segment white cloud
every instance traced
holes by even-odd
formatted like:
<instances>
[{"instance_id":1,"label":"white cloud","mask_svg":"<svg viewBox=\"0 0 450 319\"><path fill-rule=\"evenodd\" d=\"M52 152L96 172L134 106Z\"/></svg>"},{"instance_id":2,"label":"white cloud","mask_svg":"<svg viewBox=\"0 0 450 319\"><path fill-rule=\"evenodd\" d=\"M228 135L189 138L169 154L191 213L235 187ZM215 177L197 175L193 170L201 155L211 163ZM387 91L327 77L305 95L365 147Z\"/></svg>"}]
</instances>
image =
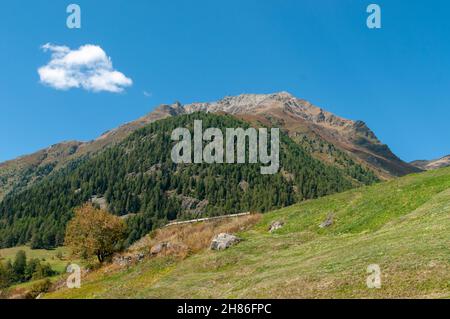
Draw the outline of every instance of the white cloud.
<instances>
[{"instance_id":1,"label":"white cloud","mask_svg":"<svg viewBox=\"0 0 450 319\"><path fill-rule=\"evenodd\" d=\"M119 71L114 70L111 60L100 46L92 45L84 45L74 51L65 46L57 46L48 43L41 47L46 52L51 51L51 59L48 64L38 69L40 80L43 84L48 85L59 90L67 90L73 88L80 88L91 91L97 92L104 91L117 93L132 85L132 80Z\"/></svg>"}]
</instances>

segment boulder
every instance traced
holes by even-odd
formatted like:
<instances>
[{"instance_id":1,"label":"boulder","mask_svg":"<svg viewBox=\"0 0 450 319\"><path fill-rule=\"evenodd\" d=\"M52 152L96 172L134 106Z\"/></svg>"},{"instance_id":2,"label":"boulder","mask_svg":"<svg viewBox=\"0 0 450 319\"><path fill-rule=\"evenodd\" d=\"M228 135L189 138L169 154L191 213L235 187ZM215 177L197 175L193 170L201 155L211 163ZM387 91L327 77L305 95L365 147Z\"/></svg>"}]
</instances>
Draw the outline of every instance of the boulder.
<instances>
[{"instance_id":1,"label":"boulder","mask_svg":"<svg viewBox=\"0 0 450 319\"><path fill-rule=\"evenodd\" d=\"M210 246L211 250L224 250L240 242L241 240L237 237L233 235L225 233L220 233L222 234L217 235L212 241Z\"/></svg>"},{"instance_id":2,"label":"boulder","mask_svg":"<svg viewBox=\"0 0 450 319\"><path fill-rule=\"evenodd\" d=\"M143 252L139 252L135 254L121 255L117 255L113 257L113 263L122 267L127 267L138 262L140 262L144 260L146 256L147 255Z\"/></svg>"},{"instance_id":3,"label":"boulder","mask_svg":"<svg viewBox=\"0 0 450 319\"><path fill-rule=\"evenodd\" d=\"M239 183L239 187L240 187L242 191L247 192L247 191L249 187L249 183L247 181L243 180Z\"/></svg>"},{"instance_id":4,"label":"boulder","mask_svg":"<svg viewBox=\"0 0 450 319\"><path fill-rule=\"evenodd\" d=\"M334 215L333 213L329 213L326 220L322 222L319 226L321 228L326 228L330 226L334 223Z\"/></svg>"},{"instance_id":5,"label":"boulder","mask_svg":"<svg viewBox=\"0 0 450 319\"><path fill-rule=\"evenodd\" d=\"M126 267L131 265L132 263L132 257L130 256L125 256L121 255L119 256L115 256L113 259L113 263L118 265L122 267Z\"/></svg>"},{"instance_id":6,"label":"boulder","mask_svg":"<svg viewBox=\"0 0 450 319\"><path fill-rule=\"evenodd\" d=\"M92 204L97 206L101 209L106 210L108 209L108 204L105 197L101 196L94 195L96 196L92 196L90 201L91 201Z\"/></svg>"},{"instance_id":7,"label":"boulder","mask_svg":"<svg viewBox=\"0 0 450 319\"><path fill-rule=\"evenodd\" d=\"M138 253L136 256L136 260L139 262L142 261L145 257L145 253L141 252L142 253Z\"/></svg>"},{"instance_id":8,"label":"boulder","mask_svg":"<svg viewBox=\"0 0 450 319\"><path fill-rule=\"evenodd\" d=\"M153 246L150 251L151 255L156 255L160 253L165 249L169 248L170 247L170 243L168 242L162 242Z\"/></svg>"},{"instance_id":9,"label":"boulder","mask_svg":"<svg viewBox=\"0 0 450 319\"><path fill-rule=\"evenodd\" d=\"M273 232L283 227L284 226L284 222L282 221L275 221L270 225L269 230L269 232Z\"/></svg>"}]
</instances>

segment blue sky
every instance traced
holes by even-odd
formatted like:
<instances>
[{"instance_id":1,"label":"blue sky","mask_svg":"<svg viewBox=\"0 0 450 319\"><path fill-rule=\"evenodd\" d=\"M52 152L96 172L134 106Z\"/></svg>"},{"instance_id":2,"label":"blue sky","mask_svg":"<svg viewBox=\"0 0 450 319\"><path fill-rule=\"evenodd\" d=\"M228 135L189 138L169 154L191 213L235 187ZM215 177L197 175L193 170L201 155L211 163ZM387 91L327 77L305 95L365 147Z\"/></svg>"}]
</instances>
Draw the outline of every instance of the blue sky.
<instances>
[{"instance_id":1,"label":"blue sky","mask_svg":"<svg viewBox=\"0 0 450 319\"><path fill-rule=\"evenodd\" d=\"M387 145L404 160L436 158L450 153L450 42L448 38L450 34L450 2L443 0L424 1L418 0L373 1L382 7L382 30L369 30L366 26L366 8L371 1L347 0L276 0L178 1L162 0L106 1L17 0L2 2L0 6L0 161L14 158L65 140L91 140L107 130L142 116L161 103L207 101L244 93L267 93L287 91L346 118L364 120ZM86 44L98 45L112 59L113 67L133 81L122 93L94 92L83 89L59 90L40 84L38 70L50 61L50 53L39 48L46 43L77 49ZM71 30L66 27L66 7L71 3L80 4L82 11L82 30Z\"/></svg>"}]
</instances>

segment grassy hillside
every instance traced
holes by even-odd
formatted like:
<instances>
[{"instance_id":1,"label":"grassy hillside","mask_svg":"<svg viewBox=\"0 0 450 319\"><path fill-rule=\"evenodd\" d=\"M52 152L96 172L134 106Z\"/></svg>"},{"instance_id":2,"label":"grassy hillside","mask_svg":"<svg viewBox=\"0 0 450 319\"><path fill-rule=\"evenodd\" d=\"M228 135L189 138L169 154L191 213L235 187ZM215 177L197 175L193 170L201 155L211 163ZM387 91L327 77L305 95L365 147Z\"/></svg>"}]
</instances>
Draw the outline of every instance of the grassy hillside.
<instances>
[{"instance_id":1,"label":"grassy hillside","mask_svg":"<svg viewBox=\"0 0 450 319\"><path fill-rule=\"evenodd\" d=\"M56 283L65 277L66 269L69 264L75 263L81 265L87 264L86 262L73 258L66 247L59 247L53 250L33 249L27 246L19 246L17 247L0 249L0 263L4 263L8 261L14 262L16 255L20 250L26 252L27 262L33 259L39 260L41 264L49 264L55 273L53 276L44 278L34 279L20 283L14 283L7 288L0 289L0 298L28 298L28 294L32 291L35 286L48 279L53 283Z\"/></svg>"},{"instance_id":2,"label":"grassy hillside","mask_svg":"<svg viewBox=\"0 0 450 319\"><path fill-rule=\"evenodd\" d=\"M70 254L66 247L59 247L53 250L49 250L39 249L33 250L26 246L18 246L11 248L0 249L0 262L9 260L14 261L17 252L21 250L25 252L28 260L33 259L38 259L44 262L49 263L53 270L57 271L59 273L65 272L66 267L70 260Z\"/></svg>"},{"instance_id":3,"label":"grassy hillside","mask_svg":"<svg viewBox=\"0 0 450 319\"><path fill-rule=\"evenodd\" d=\"M239 234L245 241L225 251L217 252L205 250L183 259L168 256L148 259L133 267L113 271L105 269L90 273L83 281L81 289L73 290L61 290L47 295L48 298L258 298L320 298L324 297L341 298L345 297L358 298L407 297L450 298L450 168L407 176L399 179L306 202L266 214L256 226ZM371 264L379 264L382 272L382 289L368 289L366 285L366 267ZM335 215L335 223L326 229L317 227L332 211ZM285 226L271 235L266 229L275 220L285 221Z\"/></svg>"}]
</instances>

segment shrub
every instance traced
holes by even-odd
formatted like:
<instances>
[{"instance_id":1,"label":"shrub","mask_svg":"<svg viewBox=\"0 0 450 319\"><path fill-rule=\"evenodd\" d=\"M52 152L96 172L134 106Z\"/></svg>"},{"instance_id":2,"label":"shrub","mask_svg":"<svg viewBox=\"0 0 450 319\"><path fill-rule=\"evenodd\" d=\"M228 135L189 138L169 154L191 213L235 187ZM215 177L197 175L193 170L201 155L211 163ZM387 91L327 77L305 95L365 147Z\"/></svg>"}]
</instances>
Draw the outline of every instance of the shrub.
<instances>
[{"instance_id":1,"label":"shrub","mask_svg":"<svg viewBox=\"0 0 450 319\"><path fill-rule=\"evenodd\" d=\"M48 279L41 280L35 283L31 288L26 297L28 298L26 299L34 299L38 297L41 293L44 293L49 291L52 285L51 281L47 278Z\"/></svg>"}]
</instances>

